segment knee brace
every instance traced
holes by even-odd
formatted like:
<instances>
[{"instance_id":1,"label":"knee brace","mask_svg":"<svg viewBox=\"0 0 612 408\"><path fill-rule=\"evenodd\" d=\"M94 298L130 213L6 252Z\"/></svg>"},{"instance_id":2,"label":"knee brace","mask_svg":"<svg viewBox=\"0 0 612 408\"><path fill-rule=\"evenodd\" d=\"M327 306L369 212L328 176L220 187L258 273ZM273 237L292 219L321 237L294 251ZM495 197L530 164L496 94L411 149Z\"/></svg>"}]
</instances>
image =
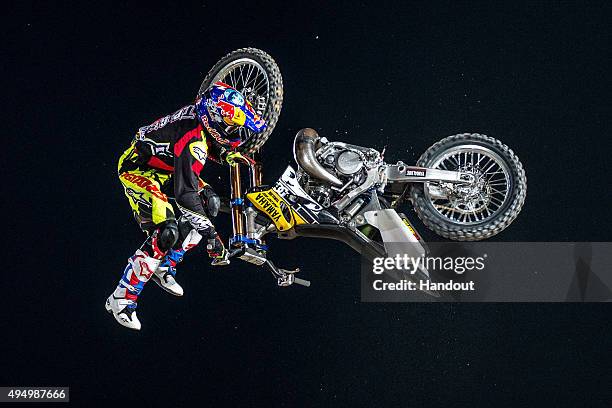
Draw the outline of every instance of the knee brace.
<instances>
[{"instance_id":1,"label":"knee brace","mask_svg":"<svg viewBox=\"0 0 612 408\"><path fill-rule=\"evenodd\" d=\"M157 242L160 250L164 252L168 250L174 246L177 241L179 237L179 231L178 226L176 220L168 220L164 225L159 228L158 234L158 238Z\"/></svg>"},{"instance_id":2,"label":"knee brace","mask_svg":"<svg viewBox=\"0 0 612 408\"><path fill-rule=\"evenodd\" d=\"M220 198L210 186L205 186L200 192L200 196L206 209L208 215L213 218L217 216L220 206Z\"/></svg>"}]
</instances>

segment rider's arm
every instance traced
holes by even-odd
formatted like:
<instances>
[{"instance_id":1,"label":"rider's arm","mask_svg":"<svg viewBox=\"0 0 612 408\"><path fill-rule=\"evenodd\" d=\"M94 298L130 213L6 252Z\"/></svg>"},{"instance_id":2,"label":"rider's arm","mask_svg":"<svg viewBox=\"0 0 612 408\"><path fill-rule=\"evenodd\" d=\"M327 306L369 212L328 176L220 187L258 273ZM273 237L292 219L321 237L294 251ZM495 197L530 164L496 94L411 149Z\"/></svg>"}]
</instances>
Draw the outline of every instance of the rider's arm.
<instances>
[{"instance_id":1,"label":"rider's arm","mask_svg":"<svg viewBox=\"0 0 612 408\"><path fill-rule=\"evenodd\" d=\"M203 133L204 139L207 145L208 150L207 151L208 155L207 157L216 163L223 165L227 162L223 159L227 153L227 149L216 142L212 136Z\"/></svg>"},{"instance_id":2,"label":"rider's arm","mask_svg":"<svg viewBox=\"0 0 612 408\"><path fill-rule=\"evenodd\" d=\"M205 129L203 132L203 137L207 144L208 150L207 158L215 162L222 165L228 165L232 166L236 164L240 159L250 161L250 159L233 149L229 149L217 142L213 136L209 134L208 135Z\"/></svg>"}]
</instances>

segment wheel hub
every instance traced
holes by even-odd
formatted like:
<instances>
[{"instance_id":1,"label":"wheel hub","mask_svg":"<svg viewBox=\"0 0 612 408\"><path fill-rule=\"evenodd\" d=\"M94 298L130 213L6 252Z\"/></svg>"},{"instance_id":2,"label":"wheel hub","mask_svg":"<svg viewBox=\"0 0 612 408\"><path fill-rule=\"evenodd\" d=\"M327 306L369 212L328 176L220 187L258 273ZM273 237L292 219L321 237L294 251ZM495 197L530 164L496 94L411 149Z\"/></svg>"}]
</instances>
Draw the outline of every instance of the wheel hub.
<instances>
[{"instance_id":1,"label":"wheel hub","mask_svg":"<svg viewBox=\"0 0 612 408\"><path fill-rule=\"evenodd\" d=\"M464 184L459 184L455 186L450 198L451 204L461 213L476 213L484 210L488 204L488 198L487 183L482 171L478 166L473 166L471 163L461 167L457 170L459 171L473 175L473 182Z\"/></svg>"}]
</instances>

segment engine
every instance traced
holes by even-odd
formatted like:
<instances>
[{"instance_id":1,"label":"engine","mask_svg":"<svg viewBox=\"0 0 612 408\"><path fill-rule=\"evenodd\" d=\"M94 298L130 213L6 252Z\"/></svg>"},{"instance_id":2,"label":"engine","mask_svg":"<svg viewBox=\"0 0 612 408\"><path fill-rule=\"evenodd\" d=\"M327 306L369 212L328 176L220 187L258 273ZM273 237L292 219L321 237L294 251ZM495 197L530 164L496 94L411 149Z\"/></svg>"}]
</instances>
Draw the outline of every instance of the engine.
<instances>
[{"instance_id":1,"label":"engine","mask_svg":"<svg viewBox=\"0 0 612 408\"><path fill-rule=\"evenodd\" d=\"M298 134L294 145L294 155L300 167L299 177L300 183L306 192L324 208L328 208L336 203L348 193L357 189L365 189L370 188L364 184L373 182L372 177L368 175L376 171L383 162L381 153L374 149L349 144L341 142L329 142L325 138L321 138L311 129L303 129L314 133Z\"/></svg>"}]
</instances>

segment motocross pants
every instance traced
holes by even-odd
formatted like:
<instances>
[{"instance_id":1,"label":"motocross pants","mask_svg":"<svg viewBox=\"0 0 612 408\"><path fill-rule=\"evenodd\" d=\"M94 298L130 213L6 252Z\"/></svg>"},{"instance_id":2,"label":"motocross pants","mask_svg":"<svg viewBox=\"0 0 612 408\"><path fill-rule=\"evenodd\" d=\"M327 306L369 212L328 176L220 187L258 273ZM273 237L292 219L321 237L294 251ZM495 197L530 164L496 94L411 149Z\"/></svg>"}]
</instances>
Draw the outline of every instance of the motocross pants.
<instances>
[{"instance_id":1,"label":"motocross pants","mask_svg":"<svg viewBox=\"0 0 612 408\"><path fill-rule=\"evenodd\" d=\"M126 290L125 296L135 301L146 283L158 265L174 268L188 250L196 246L202 237L183 217L176 219L174 209L167 196L163 191L171 177L171 173L160 170L137 166L129 160L130 148L121 157L118 164L118 175L135 218L141 229L147 234L147 238L141 247L131 259L150 259L149 264L154 265L146 269L147 273L135 273L133 268L128 264L119 285ZM200 180L200 184L206 186L204 182Z\"/></svg>"}]
</instances>

